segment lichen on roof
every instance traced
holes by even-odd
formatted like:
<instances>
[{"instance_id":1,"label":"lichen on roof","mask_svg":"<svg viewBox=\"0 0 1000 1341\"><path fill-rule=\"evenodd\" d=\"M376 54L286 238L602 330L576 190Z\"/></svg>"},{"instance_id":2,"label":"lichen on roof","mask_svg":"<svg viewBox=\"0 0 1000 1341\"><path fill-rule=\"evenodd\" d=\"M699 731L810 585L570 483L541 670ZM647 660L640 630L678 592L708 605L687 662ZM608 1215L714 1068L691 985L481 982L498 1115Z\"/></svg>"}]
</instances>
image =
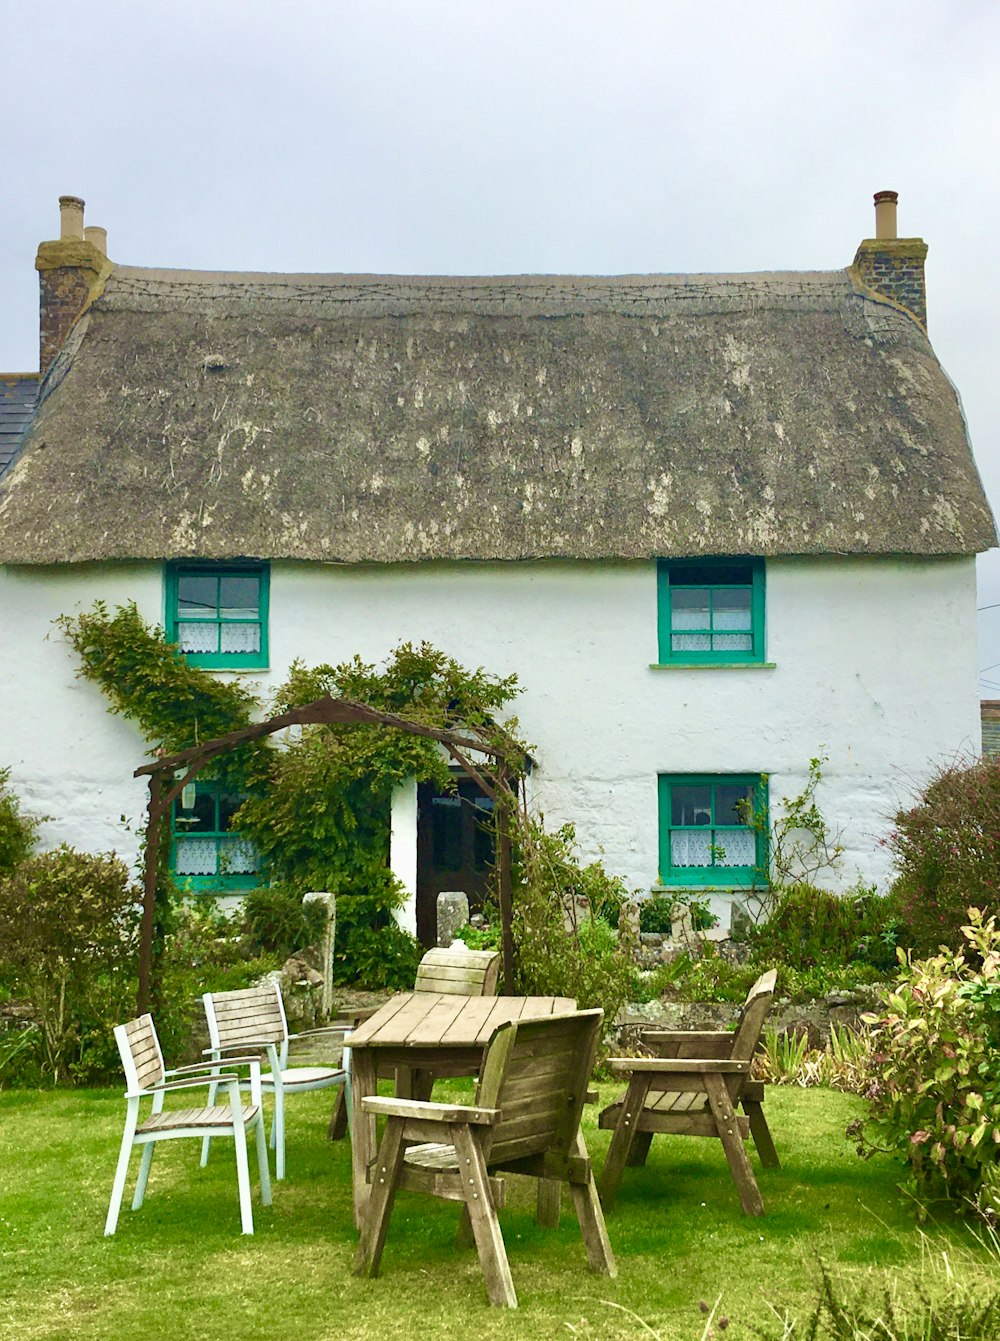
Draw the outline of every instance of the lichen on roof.
<instances>
[{"instance_id":1,"label":"lichen on roof","mask_svg":"<svg viewBox=\"0 0 1000 1341\"><path fill-rule=\"evenodd\" d=\"M20 457L0 486L0 562L35 563L120 558L251 557L381 563L430 559L637 558L705 554L970 554L995 544L994 524L974 465L957 397L923 332L904 312L861 291L847 272L741 275L486 278L214 274L117 268L52 367Z\"/></svg>"}]
</instances>

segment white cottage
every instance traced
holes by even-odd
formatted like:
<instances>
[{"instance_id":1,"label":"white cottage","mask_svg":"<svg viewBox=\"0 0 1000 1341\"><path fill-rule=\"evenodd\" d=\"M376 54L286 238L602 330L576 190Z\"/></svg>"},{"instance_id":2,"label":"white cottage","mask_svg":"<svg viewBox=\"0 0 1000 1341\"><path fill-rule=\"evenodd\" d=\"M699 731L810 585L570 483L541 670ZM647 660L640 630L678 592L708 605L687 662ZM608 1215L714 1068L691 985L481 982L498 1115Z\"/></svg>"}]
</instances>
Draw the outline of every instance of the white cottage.
<instances>
[{"instance_id":1,"label":"white cottage","mask_svg":"<svg viewBox=\"0 0 1000 1341\"><path fill-rule=\"evenodd\" d=\"M0 757L29 809L49 815L44 841L136 853L119 817L140 817L145 791L132 776L146 746L77 669L52 620L63 613L131 600L214 674L253 676L265 691L284 680L290 661L382 660L400 640L428 640L465 664L521 678L517 715L536 752L530 795L550 823L574 820L582 846L639 889L699 889L725 919L768 857L741 818L740 799L765 800L774 816L805 784L810 756L827 754L818 802L846 849L830 885L886 879L882 839L894 810L940 761L979 750L974 555L997 542L955 392L926 338L922 241L895 238L895 196L879 194L876 231L845 270L816 273L487 278L197 273L111 265L99 230L83 229L83 202L63 197L62 239L41 244L41 379L36 409L0 482ZM487 859L474 797L420 796L413 787L396 797L392 861L414 895L407 919L423 928L438 888L475 888ZM180 875L218 886L214 855L227 841L227 800L204 790L174 849ZM22 415L35 383L9 399Z\"/></svg>"}]
</instances>

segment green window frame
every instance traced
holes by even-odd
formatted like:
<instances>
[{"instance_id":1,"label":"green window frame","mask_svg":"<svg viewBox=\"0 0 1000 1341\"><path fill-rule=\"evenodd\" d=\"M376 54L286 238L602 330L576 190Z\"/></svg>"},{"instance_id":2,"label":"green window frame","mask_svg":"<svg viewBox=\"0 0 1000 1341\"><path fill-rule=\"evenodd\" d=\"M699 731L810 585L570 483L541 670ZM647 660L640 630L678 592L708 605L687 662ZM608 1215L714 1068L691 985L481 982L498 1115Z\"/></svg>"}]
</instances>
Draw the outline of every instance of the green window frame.
<instances>
[{"instance_id":1,"label":"green window frame","mask_svg":"<svg viewBox=\"0 0 1000 1341\"><path fill-rule=\"evenodd\" d=\"M193 561L167 564L165 590L165 627L168 641L176 643L190 664L209 669L262 669L268 667L269 564L261 562L224 562Z\"/></svg>"},{"instance_id":2,"label":"green window frame","mask_svg":"<svg viewBox=\"0 0 1000 1341\"><path fill-rule=\"evenodd\" d=\"M761 774L661 774L658 779L660 884L729 887L767 884L767 777Z\"/></svg>"},{"instance_id":3,"label":"green window frame","mask_svg":"<svg viewBox=\"0 0 1000 1341\"><path fill-rule=\"evenodd\" d=\"M765 568L763 558L659 560L657 568L658 596L658 655L660 665L730 665L763 663L765 659Z\"/></svg>"},{"instance_id":4,"label":"green window frame","mask_svg":"<svg viewBox=\"0 0 1000 1341\"><path fill-rule=\"evenodd\" d=\"M172 806L169 869L174 880L193 891L244 892L255 887L259 883L260 863L256 848L231 827L232 817L245 798L243 794L233 792L214 781L198 781L185 787Z\"/></svg>"}]
</instances>

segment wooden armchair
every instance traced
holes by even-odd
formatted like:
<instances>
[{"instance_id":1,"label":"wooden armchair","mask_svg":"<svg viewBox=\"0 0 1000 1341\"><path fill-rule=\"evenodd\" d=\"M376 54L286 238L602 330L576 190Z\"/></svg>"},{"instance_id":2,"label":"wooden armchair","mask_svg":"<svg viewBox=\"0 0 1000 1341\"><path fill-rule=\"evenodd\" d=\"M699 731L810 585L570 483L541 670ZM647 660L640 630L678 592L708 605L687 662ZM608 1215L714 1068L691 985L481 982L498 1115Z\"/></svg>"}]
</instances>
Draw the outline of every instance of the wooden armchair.
<instances>
[{"instance_id":1,"label":"wooden armchair","mask_svg":"<svg viewBox=\"0 0 1000 1341\"><path fill-rule=\"evenodd\" d=\"M611 1069L630 1078L624 1097L601 1112L598 1125L614 1131L598 1186L605 1210L612 1207L625 1166L644 1165L653 1134L693 1135L720 1138L746 1215L763 1215L764 1205L743 1144L752 1137L764 1167L781 1167L763 1110L764 1083L750 1079L750 1067L775 990L776 973L772 969L761 976L749 991L735 1032L645 1031L641 1041L658 1055L651 1058L612 1058L609 1062Z\"/></svg>"},{"instance_id":2,"label":"wooden armchair","mask_svg":"<svg viewBox=\"0 0 1000 1341\"><path fill-rule=\"evenodd\" d=\"M616 1269L594 1183L591 1165L580 1130L580 1118L604 1013L595 1010L500 1025L489 1042L472 1107L387 1097L364 1098L364 1110L387 1116L385 1132L367 1178L373 1188L363 1217L354 1270L357 1275L377 1276L396 1191L403 1187L464 1204L460 1235L474 1237L491 1304L516 1308L517 1301L496 1209L503 1204L504 1180L494 1175L505 1171L569 1183L589 1263L594 1271L614 1277Z\"/></svg>"},{"instance_id":3,"label":"wooden armchair","mask_svg":"<svg viewBox=\"0 0 1000 1341\"><path fill-rule=\"evenodd\" d=\"M234 1138L242 1229L245 1234L253 1234L246 1132L255 1136L262 1204L271 1205L271 1191L262 1112L259 1058L237 1057L228 1058L225 1071L203 1064L166 1070L152 1018L147 1014L115 1028L114 1032L126 1077L126 1120L104 1233L115 1234L132 1150L136 1146L144 1146L132 1209L138 1209L143 1203L156 1140L190 1137L205 1138L207 1133ZM165 1094L209 1086L211 1096L206 1107L163 1110ZM243 1107L235 1066L250 1067L250 1105ZM150 1116L139 1123L140 1102L148 1096L152 1101ZM228 1104L219 1106L214 1100L219 1089L226 1091Z\"/></svg>"},{"instance_id":4,"label":"wooden armchair","mask_svg":"<svg viewBox=\"0 0 1000 1341\"><path fill-rule=\"evenodd\" d=\"M230 1052L255 1053L266 1058L268 1068L260 1076L261 1089L274 1095L274 1113L271 1130L271 1146L275 1151L277 1180L283 1179L285 1170L285 1100L288 1095L339 1086L343 1089L349 1084L347 1069L317 1066L288 1066L289 1041L328 1034L344 1034L347 1026L343 1025L289 1034L280 991L274 982L247 989L204 994L203 999L211 1046L205 1051L214 1063L226 1067ZM210 1136L203 1141L202 1165L208 1160ZM350 1105L344 1105L345 1116Z\"/></svg>"}]
</instances>

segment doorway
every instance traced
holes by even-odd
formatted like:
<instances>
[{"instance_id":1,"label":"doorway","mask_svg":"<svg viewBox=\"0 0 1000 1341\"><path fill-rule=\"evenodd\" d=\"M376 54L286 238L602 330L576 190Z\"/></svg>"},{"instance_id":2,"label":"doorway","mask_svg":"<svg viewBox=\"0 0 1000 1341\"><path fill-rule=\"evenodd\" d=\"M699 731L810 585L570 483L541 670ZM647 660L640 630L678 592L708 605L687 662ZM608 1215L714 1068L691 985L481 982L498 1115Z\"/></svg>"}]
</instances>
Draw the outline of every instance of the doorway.
<instances>
[{"instance_id":1,"label":"doorway","mask_svg":"<svg viewBox=\"0 0 1000 1341\"><path fill-rule=\"evenodd\" d=\"M494 801L484 794L474 779L456 774L454 791L441 791L432 783L421 783L418 788L416 921L418 938L424 947L431 948L437 944L437 896L443 891L461 891L467 895L470 913L482 911L495 858L493 819Z\"/></svg>"}]
</instances>

